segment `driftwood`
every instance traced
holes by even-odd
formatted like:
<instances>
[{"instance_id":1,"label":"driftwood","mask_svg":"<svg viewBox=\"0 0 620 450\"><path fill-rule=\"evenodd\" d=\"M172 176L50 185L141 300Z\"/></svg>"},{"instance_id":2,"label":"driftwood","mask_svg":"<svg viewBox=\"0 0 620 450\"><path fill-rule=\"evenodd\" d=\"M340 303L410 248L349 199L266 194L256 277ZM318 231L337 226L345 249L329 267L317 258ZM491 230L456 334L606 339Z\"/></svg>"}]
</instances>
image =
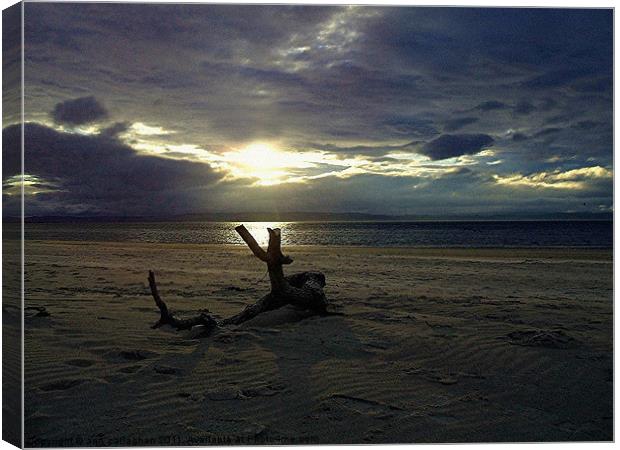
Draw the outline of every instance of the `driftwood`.
<instances>
[{"instance_id":1,"label":"driftwood","mask_svg":"<svg viewBox=\"0 0 620 450\"><path fill-rule=\"evenodd\" d=\"M149 286L156 305L160 311L160 319L152 328L167 324L180 330L189 329L197 325L204 326L203 334L209 334L217 328L232 325L237 325L252 319L261 313L277 309L286 305L292 305L300 309L309 310L317 314L326 315L328 302L324 293L325 277L321 272L305 272L284 276L283 265L291 264L294 260L281 252L281 230L267 228L269 235L269 243L266 251L259 245L243 224L234 228L258 259L266 263L271 284L271 291L255 303L248 306L236 315L221 320L217 320L207 313L203 312L197 316L183 319L175 317L160 296L153 271L149 271Z\"/></svg>"}]
</instances>

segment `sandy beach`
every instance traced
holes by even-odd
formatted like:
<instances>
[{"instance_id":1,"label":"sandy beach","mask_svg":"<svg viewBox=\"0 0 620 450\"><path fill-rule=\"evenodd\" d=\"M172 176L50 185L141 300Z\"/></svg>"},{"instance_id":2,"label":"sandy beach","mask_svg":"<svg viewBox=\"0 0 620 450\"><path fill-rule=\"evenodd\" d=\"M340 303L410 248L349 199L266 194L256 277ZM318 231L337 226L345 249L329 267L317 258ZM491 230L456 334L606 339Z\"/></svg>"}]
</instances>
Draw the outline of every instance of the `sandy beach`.
<instances>
[{"instance_id":1,"label":"sandy beach","mask_svg":"<svg viewBox=\"0 0 620 450\"><path fill-rule=\"evenodd\" d=\"M231 315L269 291L264 265L243 246L26 241L26 306L45 307L49 317L27 311L25 338L25 446L186 445L240 443L372 443L576 441L613 439L612 390L613 263L611 250L533 249L393 249L341 247L289 247L284 250L296 260L286 271L321 270L327 277L326 293L338 315L312 318L288 308L262 315L252 321L199 340L169 328L151 329L159 315L148 289L147 272L152 268L157 274L160 292L170 307L181 313L207 309L219 317Z\"/></svg>"}]
</instances>

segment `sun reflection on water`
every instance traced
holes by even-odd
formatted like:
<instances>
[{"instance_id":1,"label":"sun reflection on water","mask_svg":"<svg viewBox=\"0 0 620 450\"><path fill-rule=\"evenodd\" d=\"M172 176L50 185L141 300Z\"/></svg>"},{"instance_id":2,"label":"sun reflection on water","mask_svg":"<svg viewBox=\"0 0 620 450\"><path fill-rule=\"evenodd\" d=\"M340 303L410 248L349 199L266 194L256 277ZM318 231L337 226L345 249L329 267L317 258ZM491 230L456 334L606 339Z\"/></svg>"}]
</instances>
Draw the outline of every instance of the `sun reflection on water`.
<instances>
[{"instance_id":1,"label":"sun reflection on water","mask_svg":"<svg viewBox=\"0 0 620 450\"><path fill-rule=\"evenodd\" d=\"M284 228L286 224L285 222L244 222L245 226L248 230L255 238L259 245L266 249L269 239L267 228Z\"/></svg>"}]
</instances>

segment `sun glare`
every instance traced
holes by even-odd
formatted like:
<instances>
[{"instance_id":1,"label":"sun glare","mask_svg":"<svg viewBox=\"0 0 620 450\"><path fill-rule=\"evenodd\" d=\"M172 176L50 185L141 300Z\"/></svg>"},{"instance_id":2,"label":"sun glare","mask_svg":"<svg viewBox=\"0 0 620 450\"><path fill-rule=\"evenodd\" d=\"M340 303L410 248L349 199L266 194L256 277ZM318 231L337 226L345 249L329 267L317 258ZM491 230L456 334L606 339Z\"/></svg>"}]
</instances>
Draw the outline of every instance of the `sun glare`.
<instances>
[{"instance_id":1,"label":"sun glare","mask_svg":"<svg viewBox=\"0 0 620 450\"><path fill-rule=\"evenodd\" d=\"M261 185L271 185L284 182L291 175L291 170L294 169L313 167L313 163L306 161L302 154L278 150L270 144L262 143L253 143L237 151L226 153L225 158L233 167L233 171L236 176L256 178Z\"/></svg>"},{"instance_id":2,"label":"sun glare","mask_svg":"<svg viewBox=\"0 0 620 450\"><path fill-rule=\"evenodd\" d=\"M282 228L286 224L279 222L245 222L244 226L245 225L248 230L260 245L266 250L269 240L269 236L267 228ZM239 240L239 244L244 241ZM235 237L238 238L238 235Z\"/></svg>"}]
</instances>

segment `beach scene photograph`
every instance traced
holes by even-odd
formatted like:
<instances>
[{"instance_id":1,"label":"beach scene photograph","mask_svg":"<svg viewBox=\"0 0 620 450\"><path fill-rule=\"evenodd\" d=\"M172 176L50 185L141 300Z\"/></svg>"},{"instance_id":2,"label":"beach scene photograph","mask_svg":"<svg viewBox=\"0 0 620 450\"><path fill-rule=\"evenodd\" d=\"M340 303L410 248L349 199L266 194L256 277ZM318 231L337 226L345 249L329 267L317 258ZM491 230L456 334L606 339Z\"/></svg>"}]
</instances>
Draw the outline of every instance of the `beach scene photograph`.
<instances>
[{"instance_id":1,"label":"beach scene photograph","mask_svg":"<svg viewBox=\"0 0 620 450\"><path fill-rule=\"evenodd\" d=\"M613 264L613 8L424 7L420 6L39 2L22 3L3 11L3 439L24 447L117 447L362 444L609 442L614 441Z\"/></svg>"}]
</instances>

